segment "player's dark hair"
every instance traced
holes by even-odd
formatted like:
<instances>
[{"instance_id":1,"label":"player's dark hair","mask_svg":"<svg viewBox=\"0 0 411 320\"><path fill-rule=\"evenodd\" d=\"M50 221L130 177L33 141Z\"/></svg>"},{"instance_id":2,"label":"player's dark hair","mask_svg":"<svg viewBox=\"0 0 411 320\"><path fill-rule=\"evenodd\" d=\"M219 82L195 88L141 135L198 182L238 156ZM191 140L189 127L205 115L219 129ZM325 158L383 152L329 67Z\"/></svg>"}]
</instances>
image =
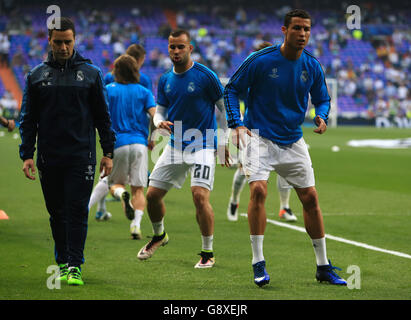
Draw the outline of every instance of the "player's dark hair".
<instances>
[{"instance_id":1,"label":"player's dark hair","mask_svg":"<svg viewBox=\"0 0 411 320\"><path fill-rule=\"evenodd\" d=\"M116 82L124 84L135 83L139 83L140 79L139 69L138 68L137 61L131 56L127 54L123 54L117 58L114 62L113 74Z\"/></svg>"},{"instance_id":2,"label":"player's dark hair","mask_svg":"<svg viewBox=\"0 0 411 320\"><path fill-rule=\"evenodd\" d=\"M190 34L187 30L181 29L177 29L172 31L171 32L169 36L170 37L178 37L184 34L185 35L187 36L189 42L191 42L191 38Z\"/></svg>"},{"instance_id":3,"label":"player's dark hair","mask_svg":"<svg viewBox=\"0 0 411 320\"><path fill-rule=\"evenodd\" d=\"M311 20L311 16L310 15L307 11L300 9L294 9L286 14L284 18L284 25L287 29L290 24L293 17L297 17Z\"/></svg>"},{"instance_id":4,"label":"player's dark hair","mask_svg":"<svg viewBox=\"0 0 411 320\"><path fill-rule=\"evenodd\" d=\"M141 44L132 44L127 48L126 53L127 54L133 57L138 61L143 58L146 54L146 52L144 48Z\"/></svg>"},{"instance_id":5,"label":"player's dark hair","mask_svg":"<svg viewBox=\"0 0 411 320\"><path fill-rule=\"evenodd\" d=\"M264 41L262 42L254 48L255 53L256 52L265 48L268 47L272 46L273 44L267 41Z\"/></svg>"},{"instance_id":6,"label":"player's dark hair","mask_svg":"<svg viewBox=\"0 0 411 320\"><path fill-rule=\"evenodd\" d=\"M51 38L53 30L61 31L72 30L73 32L73 34L74 38L76 34L75 29L74 23L70 18L64 17L56 17L54 21L54 26L56 26L60 21L60 28L57 28L55 27L51 29L48 29L48 34L49 38Z\"/></svg>"}]
</instances>

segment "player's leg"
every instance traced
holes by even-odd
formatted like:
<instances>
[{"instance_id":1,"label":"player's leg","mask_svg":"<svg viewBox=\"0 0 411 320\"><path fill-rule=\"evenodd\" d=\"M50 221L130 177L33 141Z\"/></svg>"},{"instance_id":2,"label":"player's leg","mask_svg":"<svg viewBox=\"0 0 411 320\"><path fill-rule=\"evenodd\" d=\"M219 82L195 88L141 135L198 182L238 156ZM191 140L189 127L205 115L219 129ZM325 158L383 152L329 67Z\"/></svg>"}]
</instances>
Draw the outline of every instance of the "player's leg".
<instances>
[{"instance_id":1,"label":"player's leg","mask_svg":"<svg viewBox=\"0 0 411 320\"><path fill-rule=\"evenodd\" d=\"M227 217L229 221L237 221L238 219L238 210L240 198L241 193L244 187L246 180L246 178L242 170L240 165L235 172L233 177L232 188L230 199L228 206L227 213Z\"/></svg>"},{"instance_id":2,"label":"player's leg","mask_svg":"<svg viewBox=\"0 0 411 320\"><path fill-rule=\"evenodd\" d=\"M109 181L110 191L113 197L121 201L122 207L126 217L130 220L134 220L134 209L130 202L130 195L124 186L127 184L129 175L129 166L130 164L129 159L131 150L130 145L125 145L115 149L113 161L113 168L111 173L109 177Z\"/></svg>"},{"instance_id":3,"label":"player's leg","mask_svg":"<svg viewBox=\"0 0 411 320\"><path fill-rule=\"evenodd\" d=\"M95 186L92 192L90 199L89 206L89 210L97 203L96 217L95 217L97 221L102 221L107 220L111 218L111 213L107 212L106 206L105 199L109 192L108 179L108 177L104 177L104 178L99 180L99 181Z\"/></svg>"},{"instance_id":4,"label":"player's leg","mask_svg":"<svg viewBox=\"0 0 411 320\"><path fill-rule=\"evenodd\" d=\"M134 209L134 218L131 223L130 226L130 231L133 238L134 239L140 239L142 238L141 229L141 221L144 213L144 209L146 204L146 200L144 194L144 189L141 185L141 187L131 186L131 202L132 206Z\"/></svg>"},{"instance_id":5,"label":"player's leg","mask_svg":"<svg viewBox=\"0 0 411 320\"><path fill-rule=\"evenodd\" d=\"M39 173L42 190L47 210L50 216L49 221L54 242L54 254L56 263L60 266L60 275L58 279L61 281L66 281L68 273L68 259L67 236L67 219L64 208L64 181L61 175L61 172L54 168L39 169Z\"/></svg>"},{"instance_id":6,"label":"player's leg","mask_svg":"<svg viewBox=\"0 0 411 320\"><path fill-rule=\"evenodd\" d=\"M146 193L147 209L148 215L152 224L154 236L151 241L138 251L137 257L141 260L149 259L159 247L167 244L169 239L164 227L164 217L166 213L166 209L163 198L172 187L181 188L185 180L186 173L189 167L183 163L181 152L167 145L160 157L157 161L149 179L149 186Z\"/></svg>"},{"instance_id":7,"label":"player's leg","mask_svg":"<svg viewBox=\"0 0 411 320\"><path fill-rule=\"evenodd\" d=\"M281 161L282 166L276 171L294 186L298 196L303 206L303 214L305 226L307 233L311 239L314 249L317 265L317 279L321 281L326 281L332 284L346 284L345 280L341 279L333 270L334 268L327 258L324 225L315 184L314 172L312 166L311 159L308 152L308 149L302 137L300 140L292 144L287 152L283 152Z\"/></svg>"},{"instance_id":8,"label":"player's leg","mask_svg":"<svg viewBox=\"0 0 411 320\"><path fill-rule=\"evenodd\" d=\"M201 257L200 261L195 265L195 268L208 268L213 266L215 262L213 251L214 220L214 213L211 205L209 200L210 194L210 190L203 187L196 186L192 186L191 190L194 204L196 209L196 219L200 229L202 242L202 247L200 255Z\"/></svg>"},{"instance_id":9,"label":"player's leg","mask_svg":"<svg viewBox=\"0 0 411 320\"><path fill-rule=\"evenodd\" d=\"M248 207L248 219L252 252L252 264L254 272L254 281L259 287L269 283L270 278L266 271L265 266L266 262L264 257L263 250L264 235L266 226L266 217L265 202L267 195L267 181L261 180L250 182L250 199Z\"/></svg>"},{"instance_id":10,"label":"player's leg","mask_svg":"<svg viewBox=\"0 0 411 320\"><path fill-rule=\"evenodd\" d=\"M196 210L196 218L200 228L202 243L202 249L200 253L201 259L195 266L195 268L212 268L215 263L213 248L214 222L214 212L209 200L211 191L213 187L215 171L215 155L214 150L208 149L203 149L195 152L195 155L186 155L186 160L192 163L191 169L191 188L193 200Z\"/></svg>"},{"instance_id":11,"label":"player's leg","mask_svg":"<svg viewBox=\"0 0 411 320\"><path fill-rule=\"evenodd\" d=\"M144 209L146 205L146 201L144 193L144 188L147 184L148 176L147 177L148 165L148 159L147 146L140 144L134 144L130 146L131 150L130 155L130 161L129 176L131 191L131 204L134 209L134 218L131 222L130 227L130 232L133 239L142 239L141 228L141 220L144 213Z\"/></svg>"},{"instance_id":12,"label":"player's leg","mask_svg":"<svg viewBox=\"0 0 411 320\"><path fill-rule=\"evenodd\" d=\"M254 275L254 281L256 285L261 286L269 283L270 277L266 271L266 262L263 253L264 234L266 225L266 217L265 202L267 195L267 184L272 168L269 162L275 157L270 152L268 140L254 134L247 142L246 147L239 152L242 159L243 170L247 174L250 191L250 198L248 206L248 218L252 255L252 264Z\"/></svg>"},{"instance_id":13,"label":"player's leg","mask_svg":"<svg viewBox=\"0 0 411 320\"><path fill-rule=\"evenodd\" d=\"M289 222L297 221L297 218L292 211L289 205L289 202L292 188L293 188L286 180L279 175L277 175L277 187L279 194L280 203L279 218Z\"/></svg>"},{"instance_id":14,"label":"player's leg","mask_svg":"<svg viewBox=\"0 0 411 320\"><path fill-rule=\"evenodd\" d=\"M65 169L65 186L64 190L65 200L65 209L67 212L67 234L69 265L68 284L77 285L83 285L81 266L84 262L84 250L86 241L88 226L88 206L93 186L94 173L95 165L83 165Z\"/></svg>"},{"instance_id":15,"label":"player's leg","mask_svg":"<svg viewBox=\"0 0 411 320\"><path fill-rule=\"evenodd\" d=\"M168 236L164 228L164 218L166 211L165 205L163 199L169 190L162 189L153 186L149 186L147 192L146 196L147 204L147 209L148 215L152 224L153 232L153 236L151 241L141 248L137 255L140 260L145 260L151 258L154 253L160 246L165 246L168 242Z\"/></svg>"}]
</instances>

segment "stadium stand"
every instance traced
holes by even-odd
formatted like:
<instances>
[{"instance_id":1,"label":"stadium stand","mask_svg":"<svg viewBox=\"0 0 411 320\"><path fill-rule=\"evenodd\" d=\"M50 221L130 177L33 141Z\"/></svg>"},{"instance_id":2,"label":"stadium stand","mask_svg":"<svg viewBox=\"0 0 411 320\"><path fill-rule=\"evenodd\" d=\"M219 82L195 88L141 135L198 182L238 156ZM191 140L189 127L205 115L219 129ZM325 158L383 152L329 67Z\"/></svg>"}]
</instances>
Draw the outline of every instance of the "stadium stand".
<instances>
[{"instance_id":1,"label":"stadium stand","mask_svg":"<svg viewBox=\"0 0 411 320\"><path fill-rule=\"evenodd\" d=\"M309 10L314 20L310 44L307 49L320 59L327 77L338 79L338 118L351 118L368 119L368 123L373 123L375 116L383 110L393 125L397 125L396 117L404 118L404 123L411 127L411 102L410 81L411 55L410 6L395 0L385 3L358 1L361 11L361 30L349 30L346 25L346 8L339 2L323 0L311 1L299 1L286 7L282 1L266 1L256 0L251 3L244 1L198 1L194 3L184 0L175 1L172 5L165 1L156 0L148 2L119 0L115 6L111 2L99 1L75 2L71 5L61 4L62 13L75 19L77 27L77 48L101 68L104 73L109 71L116 56L120 54L132 43L141 43L146 47L147 55L142 71L151 77L156 91L156 84L161 74L171 66L167 53L167 37L172 25L189 29L195 46L194 59L210 67L222 78L231 76L239 65L260 41L268 41L277 44L282 42L281 24L285 12L292 8L299 7ZM12 69L21 87L24 88L24 78L27 71L42 61L47 50L46 15L47 4L43 1L32 1L30 5L17 3L12 11L0 14L0 31L7 31L10 41L10 58Z\"/></svg>"}]
</instances>

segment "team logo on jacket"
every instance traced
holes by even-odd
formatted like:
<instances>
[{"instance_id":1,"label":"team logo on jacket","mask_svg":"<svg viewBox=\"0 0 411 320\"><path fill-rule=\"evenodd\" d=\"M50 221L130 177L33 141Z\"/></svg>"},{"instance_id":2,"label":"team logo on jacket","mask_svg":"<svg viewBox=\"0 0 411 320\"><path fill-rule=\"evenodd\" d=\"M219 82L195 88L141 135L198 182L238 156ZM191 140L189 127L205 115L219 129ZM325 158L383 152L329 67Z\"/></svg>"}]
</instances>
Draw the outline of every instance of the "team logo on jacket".
<instances>
[{"instance_id":1,"label":"team logo on jacket","mask_svg":"<svg viewBox=\"0 0 411 320\"><path fill-rule=\"evenodd\" d=\"M49 71L45 71L42 75L43 79L44 79L41 83L42 86L50 86L52 84L51 79L52 79L52 75Z\"/></svg>"},{"instance_id":2,"label":"team logo on jacket","mask_svg":"<svg viewBox=\"0 0 411 320\"><path fill-rule=\"evenodd\" d=\"M276 72L278 72L277 68L273 68L270 75L269 76L269 77L274 78L274 79L279 77L278 73Z\"/></svg>"},{"instance_id":3,"label":"team logo on jacket","mask_svg":"<svg viewBox=\"0 0 411 320\"><path fill-rule=\"evenodd\" d=\"M83 81L85 77L84 78L84 73L80 70L78 70L76 74L76 80L79 81Z\"/></svg>"},{"instance_id":4,"label":"team logo on jacket","mask_svg":"<svg viewBox=\"0 0 411 320\"><path fill-rule=\"evenodd\" d=\"M191 82L189 83L187 88L188 92L194 92L195 88L195 86L194 82Z\"/></svg>"},{"instance_id":5,"label":"team logo on jacket","mask_svg":"<svg viewBox=\"0 0 411 320\"><path fill-rule=\"evenodd\" d=\"M90 165L87 167L87 171L85 173L85 179L88 180L93 180L94 178L94 174L93 167L94 166Z\"/></svg>"},{"instance_id":6,"label":"team logo on jacket","mask_svg":"<svg viewBox=\"0 0 411 320\"><path fill-rule=\"evenodd\" d=\"M166 92L167 93L171 92L171 87L169 83L166 85L165 93Z\"/></svg>"},{"instance_id":7,"label":"team logo on jacket","mask_svg":"<svg viewBox=\"0 0 411 320\"><path fill-rule=\"evenodd\" d=\"M308 79L308 72L305 70L303 70L301 74L300 79L304 82L306 82Z\"/></svg>"}]
</instances>

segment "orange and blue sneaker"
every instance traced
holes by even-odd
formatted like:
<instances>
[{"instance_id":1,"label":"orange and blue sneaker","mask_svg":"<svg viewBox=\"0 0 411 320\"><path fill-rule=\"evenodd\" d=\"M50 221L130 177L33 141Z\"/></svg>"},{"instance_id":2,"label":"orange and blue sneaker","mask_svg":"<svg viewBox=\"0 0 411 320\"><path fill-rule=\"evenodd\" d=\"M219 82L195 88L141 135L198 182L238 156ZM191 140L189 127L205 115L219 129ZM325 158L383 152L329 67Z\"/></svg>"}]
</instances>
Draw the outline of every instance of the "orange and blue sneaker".
<instances>
[{"instance_id":1,"label":"orange and blue sneaker","mask_svg":"<svg viewBox=\"0 0 411 320\"><path fill-rule=\"evenodd\" d=\"M252 265L254 273L254 280L255 284L261 287L269 283L270 279L270 277L265 268L266 264L265 260L262 260Z\"/></svg>"},{"instance_id":2,"label":"orange and blue sneaker","mask_svg":"<svg viewBox=\"0 0 411 320\"><path fill-rule=\"evenodd\" d=\"M279 218L288 222L292 222L297 221L297 217L294 214L290 208L282 208L279 212Z\"/></svg>"},{"instance_id":3,"label":"orange and blue sneaker","mask_svg":"<svg viewBox=\"0 0 411 320\"><path fill-rule=\"evenodd\" d=\"M200 261L193 267L195 268L210 268L214 266L215 262L215 260L212 252L201 251L199 254L201 257Z\"/></svg>"},{"instance_id":4,"label":"orange and blue sneaker","mask_svg":"<svg viewBox=\"0 0 411 320\"><path fill-rule=\"evenodd\" d=\"M346 280L345 280L338 275L334 270L338 270L341 271L341 269L332 265L330 260L328 260L330 264L321 266L317 266L316 277L317 281L322 282L327 282L334 285L339 285L346 286L347 284Z\"/></svg>"}]
</instances>

